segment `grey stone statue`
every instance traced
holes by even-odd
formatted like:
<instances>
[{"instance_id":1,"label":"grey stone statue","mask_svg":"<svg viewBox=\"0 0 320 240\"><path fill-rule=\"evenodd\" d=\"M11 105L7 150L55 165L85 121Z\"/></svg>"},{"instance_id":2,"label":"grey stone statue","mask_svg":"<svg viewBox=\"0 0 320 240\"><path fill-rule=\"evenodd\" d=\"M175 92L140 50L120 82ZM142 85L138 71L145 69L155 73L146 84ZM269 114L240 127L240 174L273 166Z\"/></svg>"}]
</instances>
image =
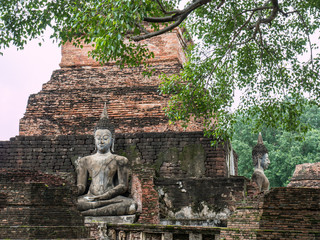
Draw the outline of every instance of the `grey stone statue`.
<instances>
[{"instance_id":1,"label":"grey stone statue","mask_svg":"<svg viewBox=\"0 0 320 240\"><path fill-rule=\"evenodd\" d=\"M102 116L95 129L94 138L97 151L95 154L81 158L76 161L77 183L78 193L82 196L78 197L77 206L84 216L115 216L133 214L136 212L137 205L134 200L123 195L127 194L128 188L129 162L126 157L116 155L112 153L114 141L114 126L110 123L105 106ZM88 192L85 194L87 187L88 173L91 178L91 183Z\"/></svg>"},{"instance_id":2,"label":"grey stone statue","mask_svg":"<svg viewBox=\"0 0 320 240\"><path fill-rule=\"evenodd\" d=\"M268 151L264 144L263 145L263 141L261 133L259 133L257 145L253 148L252 155L253 163L255 168L251 180L256 183L258 187L260 192L264 192L268 190L269 190L269 181L267 177L265 175L264 170L268 168L270 161L268 157Z\"/></svg>"}]
</instances>

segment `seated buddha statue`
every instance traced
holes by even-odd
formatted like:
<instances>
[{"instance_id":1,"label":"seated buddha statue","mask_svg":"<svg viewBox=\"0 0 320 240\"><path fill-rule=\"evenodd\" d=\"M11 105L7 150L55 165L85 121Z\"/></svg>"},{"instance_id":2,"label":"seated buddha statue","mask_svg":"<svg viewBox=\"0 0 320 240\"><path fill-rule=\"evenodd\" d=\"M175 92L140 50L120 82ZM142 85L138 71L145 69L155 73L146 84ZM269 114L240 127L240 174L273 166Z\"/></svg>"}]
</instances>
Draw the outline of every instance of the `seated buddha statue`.
<instances>
[{"instance_id":1,"label":"seated buddha statue","mask_svg":"<svg viewBox=\"0 0 320 240\"><path fill-rule=\"evenodd\" d=\"M268 168L270 161L268 155L268 151L264 144L263 145L263 141L261 133L259 133L258 141L257 145L253 148L252 155L253 162L254 166L254 172L252 176L251 180L256 183L258 187L260 192L264 192L268 190L269 190L269 181L264 172L264 170Z\"/></svg>"},{"instance_id":2,"label":"seated buddha statue","mask_svg":"<svg viewBox=\"0 0 320 240\"><path fill-rule=\"evenodd\" d=\"M105 106L100 120L96 126L94 134L94 138L97 152L95 154L83 157L76 161L77 183L78 192L79 196L77 202L77 206L84 216L115 216L132 214L136 213L137 205L133 199L123 195L128 194L129 163L127 158L112 153L114 142L114 126L110 123ZM91 179L91 181L88 192L86 194L88 175Z\"/></svg>"}]
</instances>

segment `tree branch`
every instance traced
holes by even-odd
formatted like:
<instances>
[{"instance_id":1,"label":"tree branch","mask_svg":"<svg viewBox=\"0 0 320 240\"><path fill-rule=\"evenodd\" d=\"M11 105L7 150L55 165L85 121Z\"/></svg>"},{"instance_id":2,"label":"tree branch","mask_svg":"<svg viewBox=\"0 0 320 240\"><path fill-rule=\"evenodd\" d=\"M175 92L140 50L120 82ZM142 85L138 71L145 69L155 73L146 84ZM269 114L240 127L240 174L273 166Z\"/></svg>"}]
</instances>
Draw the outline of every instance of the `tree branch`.
<instances>
[{"instance_id":1,"label":"tree branch","mask_svg":"<svg viewBox=\"0 0 320 240\"><path fill-rule=\"evenodd\" d=\"M144 19L143 20L147 22L161 23L168 22L176 21L179 15L172 15L174 16L158 17L144 17Z\"/></svg>"},{"instance_id":2,"label":"tree branch","mask_svg":"<svg viewBox=\"0 0 320 240\"><path fill-rule=\"evenodd\" d=\"M147 29L145 27L138 23L136 23L136 25L140 30L146 34L149 34L151 32L147 31Z\"/></svg>"},{"instance_id":3,"label":"tree branch","mask_svg":"<svg viewBox=\"0 0 320 240\"><path fill-rule=\"evenodd\" d=\"M176 14L182 12L180 10L166 11L163 5L160 0L156 0L161 9L164 14L168 14L168 15L172 14Z\"/></svg>"},{"instance_id":4,"label":"tree branch","mask_svg":"<svg viewBox=\"0 0 320 240\"><path fill-rule=\"evenodd\" d=\"M221 0L219 4L218 4L216 8L219 9L225 2L225 0Z\"/></svg>"},{"instance_id":5,"label":"tree branch","mask_svg":"<svg viewBox=\"0 0 320 240\"><path fill-rule=\"evenodd\" d=\"M183 17L185 18L180 18L179 21L177 21L169 26L154 32L151 32L147 34L138 36L131 37L132 40L137 41L145 40L146 39L160 35L173 29L181 24L181 23L187 16Z\"/></svg>"},{"instance_id":6,"label":"tree branch","mask_svg":"<svg viewBox=\"0 0 320 240\"><path fill-rule=\"evenodd\" d=\"M162 17L145 17L143 20L147 22L161 23L166 22L170 22L175 21L174 23L164 28L154 32L152 32L144 35L134 36L130 38L135 41L140 41L146 39L163 34L164 33L170 31L181 24L188 15L196 9L212 1L213 0L196 0L191 4L189 5L184 9L176 13L172 16ZM158 2L160 6L161 4L162 3Z\"/></svg>"},{"instance_id":7,"label":"tree branch","mask_svg":"<svg viewBox=\"0 0 320 240\"><path fill-rule=\"evenodd\" d=\"M268 1L267 1L264 6L251 9L248 9L241 12L236 15L235 15L233 19L236 20L236 17L240 15L248 12L252 12L253 13L257 11L265 10L269 9L273 9L273 6L265 6ZM249 26L249 30L250 29L254 28L256 24L251 28ZM231 20L230 20L226 23L229 24Z\"/></svg>"},{"instance_id":8,"label":"tree branch","mask_svg":"<svg viewBox=\"0 0 320 240\"><path fill-rule=\"evenodd\" d=\"M310 51L310 60L313 68L313 52L312 45L310 37L310 32L308 27L301 13L299 12L301 11L295 10L296 11L285 12L280 9L279 12L285 16L286 17L288 17L289 14L294 14L294 13L298 14L298 15L302 22L305 28L305 30L308 40Z\"/></svg>"},{"instance_id":9,"label":"tree branch","mask_svg":"<svg viewBox=\"0 0 320 240\"><path fill-rule=\"evenodd\" d=\"M236 15L240 15L247 12L254 11L252 12L258 11L270 9L274 9L273 8L272 6L261 6L263 7L259 7L251 9L245 10L238 14Z\"/></svg>"},{"instance_id":10,"label":"tree branch","mask_svg":"<svg viewBox=\"0 0 320 240\"><path fill-rule=\"evenodd\" d=\"M277 14L278 13L280 9L279 10L278 0L271 0L272 6L273 4L272 10L273 8L272 12L269 17L262 19L257 20L261 23L258 24L263 23L270 23L276 18ZM256 27L256 24L255 24L251 26L250 25L249 29L252 29Z\"/></svg>"},{"instance_id":11,"label":"tree branch","mask_svg":"<svg viewBox=\"0 0 320 240\"><path fill-rule=\"evenodd\" d=\"M233 43L240 33L250 21L254 14L254 13L253 11L247 20L239 29L234 35L232 40L228 46L227 49L230 49L233 45Z\"/></svg>"},{"instance_id":12,"label":"tree branch","mask_svg":"<svg viewBox=\"0 0 320 240\"><path fill-rule=\"evenodd\" d=\"M296 11L301 20L305 27L306 31L306 33L308 40L310 51L310 59L312 66L312 70L313 68L313 53L312 44L310 38L309 29L306 23L305 22L303 17L299 11Z\"/></svg>"},{"instance_id":13,"label":"tree branch","mask_svg":"<svg viewBox=\"0 0 320 240\"><path fill-rule=\"evenodd\" d=\"M228 45L224 54L220 59L219 63L222 62L223 58L225 58L225 57L228 53L230 49L235 45L233 44L235 40L239 35L241 32L250 21L254 14L254 12L253 11L247 20L238 30L234 35L231 41ZM213 75L212 74L217 68L219 64L217 63L210 72L209 75ZM253 38L252 36L248 41L252 40Z\"/></svg>"}]
</instances>

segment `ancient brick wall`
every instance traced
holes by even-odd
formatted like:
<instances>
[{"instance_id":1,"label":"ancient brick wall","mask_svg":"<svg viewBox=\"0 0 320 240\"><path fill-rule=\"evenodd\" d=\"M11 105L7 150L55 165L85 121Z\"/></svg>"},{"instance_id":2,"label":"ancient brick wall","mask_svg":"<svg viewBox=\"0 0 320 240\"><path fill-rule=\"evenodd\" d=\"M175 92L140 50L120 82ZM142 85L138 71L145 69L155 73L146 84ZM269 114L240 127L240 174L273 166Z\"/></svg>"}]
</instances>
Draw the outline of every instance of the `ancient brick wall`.
<instances>
[{"instance_id":1,"label":"ancient brick wall","mask_svg":"<svg viewBox=\"0 0 320 240\"><path fill-rule=\"evenodd\" d=\"M278 228L286 231L295 230L312 230L319 231L320 235L320 189L304 188L276 188L269 192L271 193L265 195L262 208L263 212L261 218L260 225L260 229L269 229Z\"/></svg>"},{"instance_id":2,"label":"ancient brick wall","mask_svg":"<svg viewBox=\"0 0 320 240\"><path fill-rule=\"evenodd\" d=\"M177 178L201 176L206 177L227 177L227 167L225 161L226 150L223 146L211 147L209 138L204 138L202 132L186 132L184 133L148 133L126 134L116 134L115 154L124 155L131 161L132 165L139 166L144 166L148 165L154 167L158 176L167 177L173 177ZM92 135L81 135L75 136L72 135L68 136L18 136L8 141L0 141L0 168L36 170L54 172L58 171L65 172L73 172L72 161L79 157L89 155L94 152L94 143Z\"/></svg>"},{"instance_id":3,"label":"ancient brick wall","mask_svg":"<svg viewBox=\"0 0 320 240\"><path fill-rule=\"evenodd\" d=\"M107 104L108 112L110 118L116 126L116 131L120 133L184 131L184 129L178 125L169 125L163 110L167 103L167 97L159 95L158 88L160 81L159 74L164 73L169 74L176 73L182 68L177 62L173 62L158 65L154 76L150 78L142 77L142 72L137 69L128 68L120 69L116 67L108 66L101 68L84 69L80 68L55 70L52 75L51 79L48 83L44 84L43 88L38 94L34 94L29 97L26 111L24 117L20 120L19 135L61 135L92 134L95 125L99 119L105 102ZM191 123L187 131L197 131L201 130L198 123Z\"/></svg>"},{"instance_id":4,"label":"ancient brick wall","mask_svg":"<svg viewBox=\"0 0 320 240\"><path fill-rule=\"evenodd\" d=\"M257 239L265 240L272 239L299 239L303 240L316 239L320 239L320 189L306 188L288 188L278 188L272 189L272 191L264 197L260 225L261 232L260 230L257 234Z\"/></svg>"},{"instance_id":5,"label":"ancient brick wall","mask_svg":"<svg viewBox=\"0 0 320 240\"><path fill-rule=\"evenodd\" d=\"M270 239L320 239L320 189L314 188L288 188L276 188L272 189L263 196L258 197L255 202L248 202L245 206L241 205L235 212L233 216L228 219L228 228L223 230L221 233L221 238L226 240L241 239L259 239L263 240Z\"/></svg>"},{"instance_id":6,"label":"ancient brick wall","mask_svg":"<svg viewBox=\"0 0 320 240\"><path fill-rule=\"evenodd\" d=\"M100 66L87 56L91 45L86 45L81 49L77 49L69 43L63 46L62 51L61 69L54 71L49 82L45 84L40 92L29 97L26 111L19 124L19 135L65 135L92 134L95 125L100 117L104 104L106 102L109 116L116 126L116 131L120 133L155 132L162 132L201 131L201 124L191 121L188 128L184 129L179 125L168 125L168 119L164 113L163 108L167 105L168 97L159 95L160 74L170 75L178 73L182 68L182 64L185 60L183 49L184 45L179 28L178 29L170 33L146 41L149 47L155 54L152 65L154 71L151 77L144 77L142 68L130 68L126 67L122 69L110 63L104 66Z\"/></svg>"},{"instance_id":7,"label":"ancient brick wall","mask_svg":"<svg viewBox=\"0 0 320 240\"><path fill-rule=\"evenodd\" d=\"M88 232L84 226L84 220L80 213L74 206L76 188L67 182L56 176L41 173L33 171L9 171L1 170L0 175L0 238L24 239L31 239L78 238L83 238L88 236Z\"/></svg>"},{"instance_id":8,"label":"ancient brick wall","mask_svg":"<svg viewBox=\"0 0 320 240\"><path fill-rule=\"evenodd\" d=\"M132 181L132 187L131 192L133 197L138 204L138 208L139 216L138 223L145 224L159 224L160 222L159 196L155 189L154 180L154 169L143 168L143 169L138 168L133 170Z\"/></svg>"},{"instance_id":9,"label":"ancient brick wall","mask_svg":"<svg viewBox=\"0 0 320 240\"><path fill-rule=\"evenodd\" d=\"M161 206L161 218L164 224L175 225L189 225L212 226L226 227L226 220L235 209L236 202L244 199L246 192L247 179L243 177L221 177L219 178L156 178L155 183L156 189L158 190Z\"/></svg>"}]
</instances>

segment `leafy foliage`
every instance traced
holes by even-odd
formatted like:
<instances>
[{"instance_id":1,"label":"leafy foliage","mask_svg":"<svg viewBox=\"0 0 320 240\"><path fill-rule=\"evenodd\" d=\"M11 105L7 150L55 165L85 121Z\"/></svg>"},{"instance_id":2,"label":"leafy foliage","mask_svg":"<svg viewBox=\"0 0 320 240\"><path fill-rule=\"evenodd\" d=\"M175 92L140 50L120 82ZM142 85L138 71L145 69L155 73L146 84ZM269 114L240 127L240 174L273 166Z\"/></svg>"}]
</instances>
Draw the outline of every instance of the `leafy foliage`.
<instances>
[{"instance_id":1,"label":"leafy foliage","mask_svg":"<svg viewBox=\"0 0 320 240\"><path fill-rule=\"evenodd\" d=\"M236 117L240 114L253 122L252 128L260 129L264 126L280 127L288 131L306 132L307 128L299 121L307 95L309 104L320 105L320 91L319 77L320 69L320 56L315 51L319 46L319 41L311 41L310 36L320 29L320 2L316 0L299 1L291 0L249 0L232 1L228 0L189 0L183 10L175 9L181 0L36 0L0 0L0 48L7 47L12 44L22 49L28 40L41 36L48 26L54 29L52 37L62 43L72 40L75 45L81 47L83 43L92 43L96 48L89 54L102 63L114 61L121 66L138 66L142 63L147 67L147 60L153 57L153 53L148 51L142 40L165 33L178 26L185 26L199 43L191 46L188 53L189 59L181 73L176 76L164 76L161 93L171 95L171 100L166 110L171 121L182 120L187 124L191 116L203 120L207 135L212 135L223 140L231 137ZM243 93L237 113L230 112L236 88ZM301 56L307 54L309 60L302 60Z\"/></svg>"},{"instance_id":2,"label":"leafy foliage","mask_svg":"<svg viewBox=\"0 0 320 240\"><path fill-rule=\"evenodd\" d=\"M269 180L272 187L276 187L285 186L289 181L297 164L320 162L320 108L315 106L311 107L307 107L299 119L301 122L308 125L311 129L305 135L295 132L296 133L290 132L278 128L263 127L262 134L264 143L269 152L269 157L271 164L265 173ZM257 143L258 134L251 132L252 126L244 123L240 117L239 120L235 125L235 133L232 144L239 157L238 167L239 175L242 175L251 178L253 172L252 157L252 149ZM302 140L301 137L305 137Z\"/></svg>"},{"instance_id":3,"label":"leafy foliage","mask_svg":"<svg viewBox=\"0 0 320 240\"><path fill-rule=\"evenodd\" d=\"M96 48L89 54L102 63L114 60L121 66L128 64L131 66L138 66L146 60L153 57L153 53L149 52L143 44L136 44L132 38L134 36L140 35L144 29L142 22L146 14L162 14L161 10L156 7L156 2L149 0L123 0L119 1L103 0L40 0L36 1L30 0L7 0L1 1L0 8L0 47L9 47L10 43L21 49L30 40L38 37L42 35L47 27L53 28L54 32L51 37L62 42L73 41L74 45L81 47L83 43L94 44ZM156 24L151 23L150 27L154 30L159 28ZM176 1L171 1L165 5L169 6L176 3Z\"/></svg>"},{"instance_id":4,"label":"leafy foliage","mask_svg":"<svg viewBox=\"0 0 320 240\"><path fill-rule=\"evenodd\" d=\"M319 105L319 90L320 56L315 54L314 50L320 46L318 42L310 43L309 35L315 32L320 27L319 18L320 20L319 2L313 1L274 1L270 1L264 4L265 1L226 1L220 8L216 8L216 2L212 1L208 4L196 10L186 24L192 33L198 38L200 43L190 50L190 61L185 65L184 70L179 76L165 78L162 88L163 93L173 94L172 100L167 110L169 115L172 119L188 121L191 115L204 119L207 128L223 139L232 137L232 128L237 114L245 116L249 122L254 121L251 126L257 130L265 126L280 127L288 131L297 131L306 132L307 128L299 120L305 101L304 96L309 96L309 104ZM230 111L233 102L236 88L243 93L240 104L236 113ZM301 60L301 56L312 49L312 53L307 61ZM279 11L274 14L276 5ZM211 123L214 118L219 119ZM205 92L199 90L206 88Z\"/></svg>"}]
</instances>

